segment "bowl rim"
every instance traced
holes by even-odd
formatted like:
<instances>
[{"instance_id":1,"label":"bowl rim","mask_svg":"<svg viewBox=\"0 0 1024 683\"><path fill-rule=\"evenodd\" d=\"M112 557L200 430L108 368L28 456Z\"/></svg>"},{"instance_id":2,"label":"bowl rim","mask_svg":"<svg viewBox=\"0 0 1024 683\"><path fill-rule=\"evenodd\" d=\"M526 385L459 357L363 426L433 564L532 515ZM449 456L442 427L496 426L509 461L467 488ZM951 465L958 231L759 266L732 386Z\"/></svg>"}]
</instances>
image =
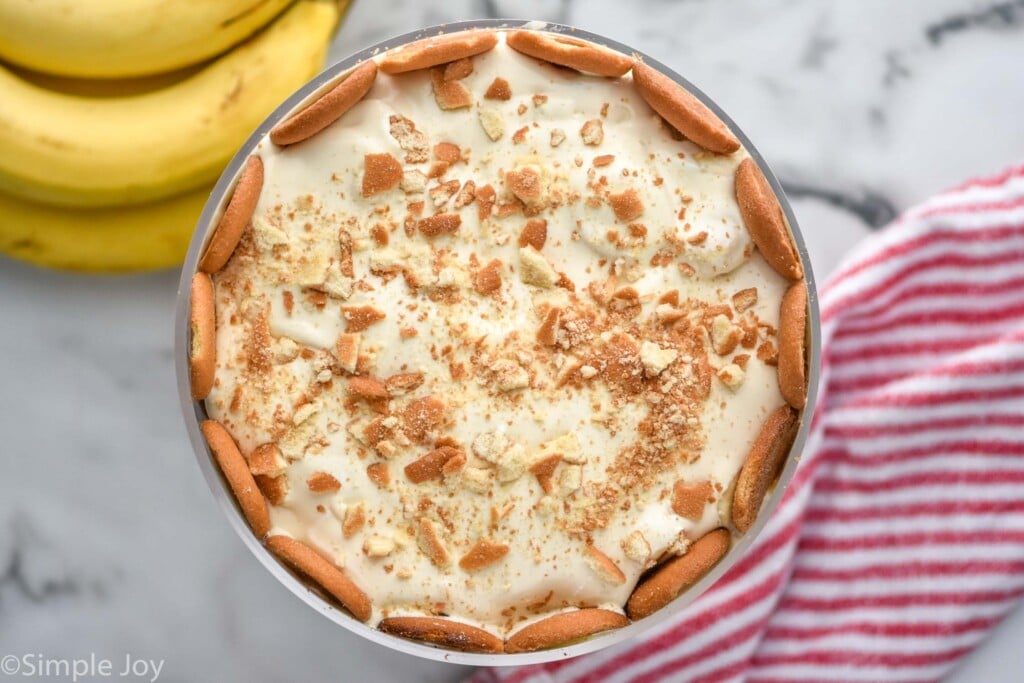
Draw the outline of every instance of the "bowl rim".
<instances>
[{"instance_id":1,"label":"bowl rim","mask_svg":"<svg viewBox=\"0 0 1024 683\"><path fill-rule=\"evenodd\" d=\"M668 621L692 603L747 554L791 483L808 437L817 400L821 349L820 317L816 285L805 242L797 221L780 182L742 129L704 92L663 63L634 48L604 36L559 23L502 18L460 21L434 25L383 40L331 64L280 104L248 138L223 171L201 213L182 268L175 311L175 361L179 399L186 428L198 464L213 495L232 528L263 567L298 598L330 620L357 635L396 651L435 661L476 666L517 666L557 661L601 650L634 638ZM189 335L189 293L201 250L244 163L271 129L306 101L358 64L387 50L426 37L472 29L508 30L521 28L570 35L636 57L677 82L720 117L759 166L779 200L801 260L808 293L808 395L797 434L775 486L766 498L754 526L732 544L725 557L705 576L668 605L644 619L567 646L527 653L493 654L459 652L393 636L354 619L276 559L252 533L212 457L198 426L207 417L202 403L191 398L188 361Z\"/></svg>"}]
</instances>

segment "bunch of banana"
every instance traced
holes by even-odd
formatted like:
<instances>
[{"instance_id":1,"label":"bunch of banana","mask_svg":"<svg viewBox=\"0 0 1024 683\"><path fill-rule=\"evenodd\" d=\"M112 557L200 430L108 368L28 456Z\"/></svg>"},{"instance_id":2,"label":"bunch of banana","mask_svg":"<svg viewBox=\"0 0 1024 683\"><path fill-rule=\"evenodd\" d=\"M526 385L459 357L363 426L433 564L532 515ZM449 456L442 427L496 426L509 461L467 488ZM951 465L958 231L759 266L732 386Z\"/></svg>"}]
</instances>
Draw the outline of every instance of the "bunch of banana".
<instances>
[{"instance_id":1,"label":"bunch of banana","mask_svg":"<svg viewBox=\"0 0 1024 683\"><path fill-rule=\"evenodd\" d=\"M330 39L348 2L335 0L206 0L202 2L157 0L0 0L0 57L10 64L0 64L0 251L37 264L77 270L120 271L166 267L180 263L199 214L215 180L233 153L271 110L321 69Z\"/></svg>"}]
</instances>

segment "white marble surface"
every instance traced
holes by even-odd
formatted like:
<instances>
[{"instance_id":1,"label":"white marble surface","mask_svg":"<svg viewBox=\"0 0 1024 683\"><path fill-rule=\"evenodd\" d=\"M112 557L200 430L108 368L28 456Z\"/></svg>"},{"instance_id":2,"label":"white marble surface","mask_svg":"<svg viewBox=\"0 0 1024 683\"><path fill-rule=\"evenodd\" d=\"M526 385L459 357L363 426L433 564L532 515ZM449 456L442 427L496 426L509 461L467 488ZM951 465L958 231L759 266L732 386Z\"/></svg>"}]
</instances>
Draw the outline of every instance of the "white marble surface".
<instances>
[{"instance_id":1,"label":"white marble surface","mask_svg":"<svg viewBox=\"0 0 1024 683\"><path fill-rule=\"evenodd\" d=\"M149 657L167 660L160 681L309 680L444 681L459 679L467 670L392 654L331 625L286 592L250 557L213 502L192 456L177 409L172 359L172 319L177 273L167 272L135 277L95 278L49 273L0 259L0 359L0 431L4 436L0 485L0 654L38 652L51 656ZM970 174L993 171L1024 156L1024 3L1020 0L749 0L729 2L706 0L563 0L556 2L358 0L337 40L336 57L394 34L437 22L485 16L532 17L574 24L637 46L680 71L721 103L759 146L791 193L820 279L828 273L849 246L913 202ZM1024 633L1024 611L1019 610L949 680L1019 681L1019 643Z\"/></svg>"}]
</instances>

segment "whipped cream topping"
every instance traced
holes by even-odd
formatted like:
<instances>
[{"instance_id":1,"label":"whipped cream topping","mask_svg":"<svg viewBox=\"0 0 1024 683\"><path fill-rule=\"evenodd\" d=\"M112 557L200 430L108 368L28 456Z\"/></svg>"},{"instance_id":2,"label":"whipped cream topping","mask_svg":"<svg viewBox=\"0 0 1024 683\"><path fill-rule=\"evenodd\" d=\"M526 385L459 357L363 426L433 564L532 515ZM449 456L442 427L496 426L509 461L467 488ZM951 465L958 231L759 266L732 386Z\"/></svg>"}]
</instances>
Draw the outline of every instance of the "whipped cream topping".
<instances>
[{"instance_id":1,"label":"whipped cream topping","mask_svg":"<svg viewBox=\"0 0 1024 683\"><path fill-rule=\"evenodd\" d=\"M458 68L379 76L367 97L314 139L286 148L260 143L266 178L251 227L227 267L216 276L219 366L206 410L233 433L270 502L273 530L306 541L339 566L373 601L375 617L441 613L504 636L539 617L577 605L621 610L642 572L664 555L685 552L688 542L727 522L730 487L766 414L782 403L773 362L783 281L753 249L733 195L733 171L746 154L710 155L673 133L632 88L629 77L612 81L556 68L511 51L504 43Z\"/></svg>"}]
</instances>

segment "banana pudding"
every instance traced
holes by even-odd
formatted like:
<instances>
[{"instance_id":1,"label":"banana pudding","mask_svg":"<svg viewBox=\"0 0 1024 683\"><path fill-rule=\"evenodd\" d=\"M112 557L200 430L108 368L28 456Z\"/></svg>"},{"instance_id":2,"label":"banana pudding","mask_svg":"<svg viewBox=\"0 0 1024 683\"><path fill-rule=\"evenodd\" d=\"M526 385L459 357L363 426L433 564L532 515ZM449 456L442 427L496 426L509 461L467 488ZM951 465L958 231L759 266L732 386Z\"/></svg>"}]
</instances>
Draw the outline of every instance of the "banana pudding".
<instances>
[{"instance_id":1,"label":"banana pudding","mask_svg":"<svg viewBox=\"0 0 1024 683\"><path fill-rule=\"evenodd\" d=\"M254 532L281 558L362 620L394 634L463 650L513 652L555 646L641 619L671 601L726 554L734 538L750 529L793 441L805 395L806 292L802 266L775 195L755 163L720 119L675 82L638 60L583 41L538 31L467 31L406 45L367 61L278 126L256 146L203 256L193 292L193 396L206 404L204 434Z\"/></svg>"}]
</instances>

